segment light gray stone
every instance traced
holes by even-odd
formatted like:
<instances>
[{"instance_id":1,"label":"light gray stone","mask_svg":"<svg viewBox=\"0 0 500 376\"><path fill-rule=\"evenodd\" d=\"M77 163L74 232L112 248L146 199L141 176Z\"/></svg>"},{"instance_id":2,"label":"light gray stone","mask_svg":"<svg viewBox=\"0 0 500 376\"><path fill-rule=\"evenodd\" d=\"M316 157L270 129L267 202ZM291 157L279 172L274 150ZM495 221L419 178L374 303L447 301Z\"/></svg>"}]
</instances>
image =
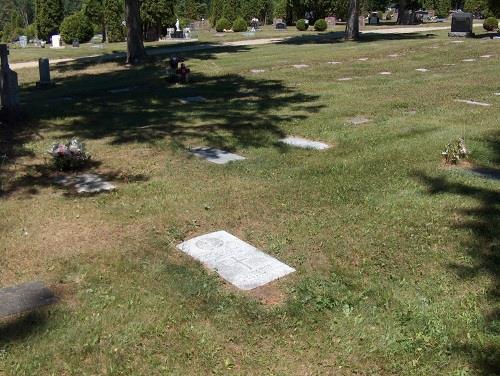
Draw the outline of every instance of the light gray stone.
<instances>
[{"instance_id":1,"label":"light gray stone","mask_svg":"<svg viewBox=\"0 0 500 376\"><path fill-rule=\"evenodd\" d=\"M257 74L258 73L263 73L267 71L263 69L251 69L251 73Z\"/></svg>"},{"instance_id":2,"label":"light gray stone","mask_svg":"<svg viewBox=\"0 0 500 376\"><path fill-rule=\"evenodd\" d=\"M217 164L226 164L233 161L245 160L246 158L239 155L235 154L222 150L214 148L204 147L199 147L191 149L191 153L196 156L204 159L210 162Z\"/></svg>"},{"instance_id":3,"label":"light gray stone","mask_svg":"<svg viewBox=\"0 0 500 376\"><path fill-rule=\"evenodd\" d=\"M267 284L277 279L286 276L296 270L259 250L251 245L224 231L219 231L197 237L179 244L177 248L200 262L210 269L215 271L224 279L242 290L250 290Z\"/></svg>"},{"instance_id":4,"label":"light gray stone","mask_svg":"<svg viewBox=\"0 0 500 376\"><path fill-rule=\"evenodd\" d=\"M386 71L378 73L381 75L390 75L393 73Z\"/></svg>"},{"instance_id":5,"label":"light gray stone","mask_svg":"<svg viewBox=\"0 0 500 376\"><path fill-rule=\"evenodd\" d=\"M488 107L492 105L487 103L482 102L478 102L476 101L466 100L456 99L455 102L464 103L472 105L482 106L484 107Z\"/></svg>"},{"instance_id":6,"label":"light gray stone","mask_svg":"<svg viewBox=\"0 0 500 376\"><path fill-rule=\"evenodd\" d=\"M182 104L197 103L202 103L207 101L208 100L204 97L200 96L191 96L193 97L189 97L183 98L179 100Z\"/></svg>"},{"instance_id":7,"label":"light gray stone","mask_svg":"<svg viewBox=\"0 0 500 376\"><path fill-rule=\"evenodd\" d=\"M341 62L335 61L331 61L329 62L327 63L329 64L334 65L343 64Z\"/></svg>"},{"instance_id":8,"label":"light gray stone","mask_svg":"<svg viewBox=\"0 0 500 376\"><path fill-rule=\"evenodd\" d=\"M496 92L498 93L494 93L495 96L500 96L500 92Z\"/></svg>"},{"instance_id":9,"label":"light gray stone","mask_svg":"<svg viewBox=\"0 0 500 376\"><path fill-rule=\"evenodd\" d=\"M417 70L415 71L422 72L429 72L429 69L423 68L418 68L414 70Z\"/></svg>"},{"instance_id":10,"label":"light gray stone","mask_svg":"<svg viewBox=\"0 0 500 376\"><path fill-rule=\"evenodd\" d=\"M473 58L467 58L469 59L464 59L461 61L466 62L474 62L477 60Z\"/></svg>"},{"instance_id":11,"label":"light gray stone","mask_svg":"<svg viewBox=\"0 0 500 376\"><path fill-rule=\"evenodd\" d=\"M349 81L353 79L350 77L345 77L337 79L337 81Z\"/></svg>"},{"instance_id":12,"label":"light gray stone","mask_svg":"<svg viewBox=\"0 0 500 376\"><path fill-rule=\"evenodd\" d=\"M0 289L0 318L6 317L34 310L38 308L56 303L58 299L54 295L43 283L38 281L34 282L25 283L10 287Z\"/></svg>"},{"instance_id":13,"label":"light gray stone","mask_svg":"<svg viewBox=\"0 0 500 376\"><path fill-rule=\"evenodd\" d=\"M280 140L280 142L284 143L288 145L300 148L311 149L321 150L330 148L330 145L321 142L308 140L303 138L297 137L293 137L289 136Z\"/></svg>"},{"instance_id":14,"label":"light gray stone","mask_svg":"<svg viewBox=\"0 0 500 376\"><path fill-rule=\"evenodd\" d=\"M309 67L309 65L305 64L296 64L298 65L293 65L293 67L297 69L301 69Z\"/></svg>"},{"instance_id":15,"label":"light gray stone","mask_svg":"<svg viewBox=\"0 0 500 376\"><path fill-rule=\"evenodd\" d=\"M484 55L480 56L480 58L490 58L493 56L491 55Z\"/></svg>"},{"instance_id":16,"label":"light gray stone","mask_svg":"<svg viewBox=\"0 0 500 376\"><path fill-rule=\"evenodd\" d=\"M74 187L78 193L98 193L106 191L111 191L117 189L114 185L106 181L101 177L97 175L93 174L80 174L82 175L70 176L59 176L54 179L54 183L68 187Z\"/></svg>"},{"instance_id":17,"label":"light gray stone","mask_svg":"<svg viewBox=\"0 0 500 376\"><path fill-rule=\"evenodd\" d=\"M366 61L370 58L364 57L363 58L359 58L358 61Z\"/></svg>"}]
</instances>

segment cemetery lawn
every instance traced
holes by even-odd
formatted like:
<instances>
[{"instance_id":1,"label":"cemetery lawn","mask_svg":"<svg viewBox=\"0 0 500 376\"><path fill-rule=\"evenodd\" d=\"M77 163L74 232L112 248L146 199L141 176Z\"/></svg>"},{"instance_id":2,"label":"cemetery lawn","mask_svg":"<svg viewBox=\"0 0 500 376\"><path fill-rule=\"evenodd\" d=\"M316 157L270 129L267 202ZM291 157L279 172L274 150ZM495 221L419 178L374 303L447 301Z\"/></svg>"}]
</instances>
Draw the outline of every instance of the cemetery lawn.
<instances>
[{"instance_id":1,"label":"cemetery lawn","mask_svg":"<svg viewBox=\"0 0 500 376\"><path fill-rule=\"evenodd\" d=\"M19 69L25 124L15 129L12 150L2 143L0 214L0 287L32 280L43 280L61 296L60 304L33 314L0 322L0 375L184 375L221 374L318 375L492 375L500 369L499 275L500 229L500 181L475 175L467 168L482 167L499 176L500 156L500 86L500 42L476 39L453 44L442 32L431 38L419 33L407 36L373 36L358 43L324 43L297 38L281 44L193 52L185 55L193 74L190 85L171 85L161 78L167 61L157 58L142 67L128 68L117 63L62 64L52 74L58 86L47 91L36 91L37 69ZM295 268L296 272L269 286L249 293L239 292L174 248L185 239L223 229ZM93 161L89 171L103 175L119 187L115 193L80 197L54 185L47 152L53 141L65 141L75 136L86 142ZM188 147L213 146L243 155L246 160L220 167L189 155ZM447 143L461 135L473 154L465 168L444 167L440 155ZM277 141L288 134L331 144L333 148L322 151L294 149ZM205 96L204 103L180 104L179 98ZM489 108L455 102L456 98L490 103ZM371 120L355 127L349 120L358 116Z\"/></svg>"}]
</instances>

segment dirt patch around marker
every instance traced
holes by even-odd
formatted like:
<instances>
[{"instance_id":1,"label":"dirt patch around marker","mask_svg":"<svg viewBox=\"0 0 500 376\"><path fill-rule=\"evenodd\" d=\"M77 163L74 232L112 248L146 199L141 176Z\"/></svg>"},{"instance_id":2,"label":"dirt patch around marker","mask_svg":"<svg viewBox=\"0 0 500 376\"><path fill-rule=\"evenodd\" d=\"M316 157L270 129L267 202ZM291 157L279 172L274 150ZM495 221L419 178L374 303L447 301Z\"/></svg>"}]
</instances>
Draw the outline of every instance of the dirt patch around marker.
<instances>
[{"instance_id":1,"label":"dirt patch around marker","mask_svg":"<svg viewBox=\"0 0 500 376\"><path fill-rule=\"evenodd\" d=\"M286 299L286 295L279 287L277 283L271 283L246 292L249 295L255 298L265 305L272 306L283 304Z\"/></svg>"}]
</instances>

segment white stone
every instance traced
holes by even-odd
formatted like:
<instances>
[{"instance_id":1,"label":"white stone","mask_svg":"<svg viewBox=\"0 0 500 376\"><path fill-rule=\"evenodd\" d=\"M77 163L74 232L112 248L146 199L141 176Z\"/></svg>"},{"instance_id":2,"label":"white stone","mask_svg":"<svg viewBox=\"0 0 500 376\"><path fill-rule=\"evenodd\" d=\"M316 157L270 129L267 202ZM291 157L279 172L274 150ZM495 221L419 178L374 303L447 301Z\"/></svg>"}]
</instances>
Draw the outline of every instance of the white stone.
<instances>
[{"instance_id":1,"label":"white stone","mask_svg":"<svg viewBox=\"0 0 500 376\"><path fill-rule=\"evenodd\" d=\"M258 73L262 73L267 72L263 69L251 69L251 73L256 73L254 74Z\"/></svg>"},{"instance_id":2,"label":"white stone","mask_svg":"<svg viewBox=\"0 0 500 376\"><path fill-rule=\"evenodd\" d=\"M466 62L474 62L477 60L472 58L471 58L469 59L464 59L461 61Z\"/></svg>"},{"instance_id":3,"label":"white stone","mask_svg":"<svg viewBox=\"0 0 500 376\"><path fill-rule=\"evenodd\" d=\"M301 148L312 149L321 150L330 148L330 145L321 142L308 140L303 138L290 136L280 140L280 142L284 143L288 145Z\"/></svg>"},{"instance_id":4,"label":"white stone","mask_svg":"<svg viewBox=\"0 0 500 376\"><path fill-rule=\"evenodd\" d=\"M500 92L496 92L498 93L494 93L495 96L500 96Z\"/></svg>"},{"instance_id":5,"label":"white stone","mask_svg":"<svg viewBox=\"0 0 500 376\"><path fill-rule=\"evenodd\" d=\"M447 64L443 64L446 66L454 66L457 64L451 63Z\"/></svg>"},{"instance_id":6,"label":"white stone","mask_svg":"<svg viewBox=\"0 0 500 376\"><path fill-rule=\"evenodd\" d=\"M414 70L417 70L415 71L422 72L429 72L429 70L425 68L418 68Z\"/></svg>"},{"instance_id":7,"label":"white stone","mask_svg":"<svg viewBox=\"0 0 500 376\"><path fill-rule=\"evenodd\" d=\"M483 58L489 58L493 56L491 55L483 55L479 57Z\"/></svg>"},{"instance_id":8,"label":"white stone","mask_svg":"<svg viewBox=\"0 0 500 376\"><path fill-rule=\"evenodd\" d=\"M337 79L337 81L349 81L353 79L350 77L345 77Z\"/></svg>"},{"instance_id":9,"label":"white stone","mask_svg":"<svg viewBox=\"0 0 500 376\"><path fill-rule=\"evenodd\" d=\"M395 58L401 56L398 54L391 54L387 56L390 57Z\"/></svg>"},{"instance_id":10,"label":"white stone","mask_svg":"<svg viewBox=\"0 0 500 376\"><path fill-rule=\"evenodd\" d=\"M381 75L390 75L393 73L386 71L378 73Z\"/></svg>"},{"instance_id":11,"label":"white stone","mask_svg":"<svg viewBox=\"0 0 500 376\"><path fill-rule=\"evenodd\" d=\"M197 103L207 102L206 101L208 100L204 97L200 96L192 96L194 97L189 97L183 98L179 100L182 104Z\"/></svg>"},{"instance_id":12,"label":"white stone","mask_svg":"<svg viewBox=\"0 0 500 376\"><path fill-rule=\"evenodd\" d=\"M466 103L466 104L475 105L486 107L488 107L492 105L487 103L474 101L468 100L466 100L456 99L455 102Z\"/></svg>"},{"instance_id":13,"label":"white stone","mask_svg":"<svg viewBox=\"0 0 500 376\"><path fill-rule=\"evenodd\" d=\"M453 41L450 43L462 43L465 41L459 40L455 40L457 41Z\"/></svg>"},{"instance_id":14,"label":"white stone","mask_svg":"<svg viewBox=\"0 0 500 376\"><path fill-rule=\"evenodd\" d=\"M215 271L224 279L242 290L251 290L269 283L277 279L286 276L296 270L259 250L251 245L224 231L219 231L191 239L178 245L177 248L200 262L210 269Z\"/></svg>"},{"instance_id":15,"label":"white stone","mask_svg":"<svg viewBox=\"0 0 500 376\"><path fill-rule=\"evenodd\" d=\"M296 64L298 65L293 65L294 68L301 69L309 67L309 65L303 64Z\"/></svg>"},{"instance_id":16,"label":"white stone","mask_svg":"<svg viewBox=\"0 0 500 376\"><path fill-rule=\"evenodd\" d=\"M197 147L199 148L194 148L189 151L196 156L204 159L210 162L217 164L226 164L233 161L245 160L245 157L222 150L214 148L204 147Z\"/></svg>"},{"instance_id":17,"label":"white stone","mask_svg":"<svg viewBox=\"0 0 500 376\"><path fill-rule=\"evenodd\" d=\"M343 63L336 61L331 61L327 63L333 65L341 64Z\"/></svg>"},{"instance_id":18,"label":"white stone","mask_svg":"<svg viewBox=\"0 0 500 376\"><path fill-rule=\"evenodd\" d=\"M51 38L52 43L52 47L50 48L61 48L61 35L53 35Z\"/></svg>"},{"instance_id":19,"label":"white stone","mask_svg":"<svg viewBox=\"0 0 500 376\"><path fill-rule=\"evenodd\" d=\"M359 58L358 61L366 61L370 58L363 57L365 58Z\"/></svg>"},{"instance_id":20,"label":"white stone","mask_svg":"<svg viewBox=\"0 0 500 376\"><path fill-rule=\"evenodd\" d=\"M82 175L70 176L71 177L63 176L59 176L54 179L55 183L66 186L72 186L76 189L77 193L97 193L105 191L111 191L117 188L114 185L106 181L101 177L97 175L93 174L80 174Z\"/></svg>"}]
</instances>

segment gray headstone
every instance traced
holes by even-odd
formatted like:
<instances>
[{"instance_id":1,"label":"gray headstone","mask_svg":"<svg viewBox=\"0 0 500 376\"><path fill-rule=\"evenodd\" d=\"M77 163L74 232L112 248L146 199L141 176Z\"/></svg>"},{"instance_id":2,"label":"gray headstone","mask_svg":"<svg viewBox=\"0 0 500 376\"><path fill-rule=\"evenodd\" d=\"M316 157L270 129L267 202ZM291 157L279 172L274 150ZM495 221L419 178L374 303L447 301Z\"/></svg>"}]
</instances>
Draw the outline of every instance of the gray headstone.
<instances>
[{"instance_id":1,"label":"gray headstone","mask_svg":"<svg viewBox=\"0 0 500 376\"><path fill-rule=\"evenodd\" d=\"M204 159L210 162L217 164L226 164L233 161L245 160L245 158L239 155L235 154L222 150L214 148L202 147L197 147L199 148L194 148L190 150L192 154L196 156Z\"/></svg>"},{"instance_id":2,"label":"gray headstone","mask_svg":"<svg viewBox=\"0 0 500 376\"><path fill-rule=\"evenodd\" d=\"M8 59L9 52L6 44L0 44L0 110L6 110L11 113L16 112L20 104L19 97L18 77L16 73L10 69Z\"/></svg>"},{"instance_id":3,"label":"gray headstone","mask_svg":"<svg viewBox=\"0 0 500 376\"><path fill-rule=\"evenodd\" d=\"M473 16L471 13L459 12L455 12L452 16L451 31L450 36L468 36L473 34Z\"/></svg>"},{"instance_id":4,"label":"gray headstone","mask_svg":"<svg viewBox=\"0 0 500 376\"><path fill-rule=\"evenodd\" d=\"M296 270L261 251L249 244L224 231L218 231L189 240L182 243L177 246L178 249L199 261L210 269L215 271L224 279L242 290L250 290L264 285L289 274Z\"/></svg>"},{"instance_id":5,"label":"gray headstone","mask_svg":"<svg viewBox=\"0 0 500 376\"><path fill-rule=\"evenodd\" d=\"M28 43L28 39L27 36L20 36L19 39L19 43L21 48L26 48Z\"/></svg>"},{"instance_id":6,"label":"gray headstone","mask_svg":"<svg viewBox=\"0 0 500 376\"><path fill-rule=\"evenodd\" d=\"M289 136L280 140L280 142L284 143L291 146L308 149L314 149L321 150L330 148L331 147L327 144L321 142L313 141L298 137L293 137Z\"/></svg>"},{"instance_id":7,"label":"gray headstone","mask_svg":"<svg viewBox=\"0 0 500 376\"><path fill-rule=\"evenodd\" d=\"M49 58L39 58L39 74L40 78L39 85L43 86L47 85L51 85L50 68Z\"/></svg>"},{"instance_id":8,"label":"gray headstone","mask_svg":"<svg viewBox=\"0 0 500 376\"><path fill-rule=\"evenodd\" d=\"M40 282L31 282L0 289L0 317L5 317L31 311L38 308L56 303L57 299L52 292Z\"/></svg>"}]
</instances>

